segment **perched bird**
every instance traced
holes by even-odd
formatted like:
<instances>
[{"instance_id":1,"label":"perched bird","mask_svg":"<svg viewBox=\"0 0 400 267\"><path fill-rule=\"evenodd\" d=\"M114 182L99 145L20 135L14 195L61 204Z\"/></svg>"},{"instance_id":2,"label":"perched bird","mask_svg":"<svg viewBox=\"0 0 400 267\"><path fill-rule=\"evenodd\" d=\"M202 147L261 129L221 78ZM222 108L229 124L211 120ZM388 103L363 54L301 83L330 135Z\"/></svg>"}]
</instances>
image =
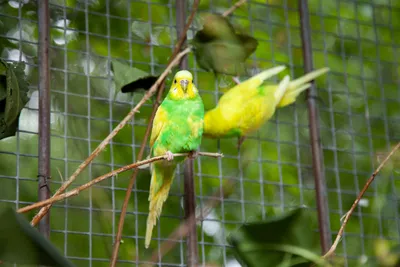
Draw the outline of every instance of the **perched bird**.
<instances>
[{"instance_id":1,"label":"perched bird","mask_svg":"<svg viewBox=\"0 0 400 267\"><path fill-rule=\"evenodd\" d=\"M193 83L193 76L189 71L181 70L176 73L168 94L159 107L154 118L150 140L151 152L151 157L167 155L167 160L155 162L150 165L151 171L151 179L149 199L149 214L147 220L147 226L145 242L145 247L148 248L151 239L153 227L161 213L163 204L167 198L174 177L176 166L186 158L180 157L174 158L173 154L189 152L191 157L195 157L197 148L200 146L203 132L204 114L204 105L196 87Z\"/></svg>"},{"instance_id":2,"label":"perched bird","mask_svg":"<svg viewBox=\"0 0 400 267\"><path fill-rule=\"evenodd\" d=\"M207 111L204 118L204 130L203 134L205 137L216 138L238 137L238 146L239 148L247 135L260 127L274 115L276 108L283 107L288 105L294 102L299 94L311 86L309 82L313 80L317 77L329 71L329 68L322 68L309 73L297 79L291 81L288 75L277 85L262 85L265 80L285 69L283 65L262 72L235 86L225 93L220 99L217 105L214 109Z\"/></svg>"}]
</instances>

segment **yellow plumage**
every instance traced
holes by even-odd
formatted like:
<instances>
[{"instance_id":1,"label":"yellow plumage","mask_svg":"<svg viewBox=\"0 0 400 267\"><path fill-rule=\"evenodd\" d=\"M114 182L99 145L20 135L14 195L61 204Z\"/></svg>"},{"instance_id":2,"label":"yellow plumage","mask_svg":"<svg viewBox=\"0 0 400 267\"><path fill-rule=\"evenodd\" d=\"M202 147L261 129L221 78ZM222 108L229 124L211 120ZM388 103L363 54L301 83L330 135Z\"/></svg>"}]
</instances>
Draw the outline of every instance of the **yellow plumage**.
<instances>
[{"instance_id":1,"label":"yellow plumage","mask_svg":"<svg viewBox=\"0 0 400 267\"><path fill-rule=\"evenodd\" d=\"M235 86L223 95L215 108L206 112L204 120L204 136L214 138L239 137L242 141L246 135L256 130L260 127L273 116L277 107L284 107L294 102L299 94L311 86L309 82L313 80L317 77L329 71L327 67L309 73L295 80L291 81L288 75L277 85L261 85L265 80L278 73L284 70L285 66L280 66L262 72Z\"/></svg>"}]
</instances>

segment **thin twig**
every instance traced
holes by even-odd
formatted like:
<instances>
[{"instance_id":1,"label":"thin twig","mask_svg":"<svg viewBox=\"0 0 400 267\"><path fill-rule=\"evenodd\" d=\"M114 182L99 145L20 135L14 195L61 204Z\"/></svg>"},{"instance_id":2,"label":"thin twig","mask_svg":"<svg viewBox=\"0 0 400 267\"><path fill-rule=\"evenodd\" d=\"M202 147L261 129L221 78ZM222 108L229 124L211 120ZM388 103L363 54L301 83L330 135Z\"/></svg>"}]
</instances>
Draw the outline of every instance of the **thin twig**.
<instances>
[{"instance_id":1,"label":"thin twig","mask_svg":"<svg viewBox=\"0 0 400 267\"><path fill-rule=\"evenodd\" d=\"M374 180L377 175L385 165L387 162L391 157L400 147L400 141L391 151L378 167L373 173L366 183L349 210L346 214L344 218L343 222L341 226L334 242L328 251L323 257L326 258L332 256L332 255L335 251L341 239L344 232L344 230L350 217L354 211L364 194Z\"/></svg>"},{"instance_id":2,"label":"thin twig","mask_svg":"<svg viewBox=\"0 0 400 267\"><path fill-rule=\"evenodd\" d=\"M85 184L78 187L66 193L60 194L49 199L35 203L31 205L21 208L16 212L20 213L24 213L34 209L42 207L64 199L69 197L78 195L82 191L106 179L128 170L133 169L146 164L166 159L166 155L162 155L164 156L159 156L133 163L112 171L108 173L98 177ZM197 154L201 156L214 157L223 157L223 155L219 153L200 152ZM190 153L175 153L174 156L177 157L188 156Z\"/></svg>"},{"instance_id":3,"label":"thin twig","mask_svg":"<svg viewBox=\"0 0 400 267\"><path fill-rule=\"evenodd\" d=\"M151 263L157 262L167 253L171 250L178 244L178 240L184 237L188 234L190 227L191 227L190 222L195 222L202 221L210 213L212 209L216 207L221 201L232 193L233 186L236 181L229 179L226 183L222 188L213 194L210 199L206 204L204 208L200 211L198 215L193 214L178 226L175 231L171 233L167 240L162 243L159 248L153 251L150 261ZM192 217L196 217L195 221Z\"/></svg>"},{"instance_id":4,"label":"thin twig","mask_svg":"<svg viewBox=\"0 0 400 267\"><path fill-rule=\"evenodd\" d=\"M83 163L81 163L77 169L71 176L57 191L52 198L57 196L64 192L73 182L82 171L98 156L100 152L104 150L111 140L128 122L146 101L156 92L158 87L169 73L173 67L177 65L182 57L192 50L188 48L178 54L169 64L165 70L149 90L143 97L140 101L127 115L114 129L99 145ZM42 208L34 218L32 219L31 224L33 226L37 224L43 216L47 213L51 206L52 205L47 206Z\"/></svg>"},{"instance_id":5,"label":"thin twig","mask_svg":"<svg viewBox=\"0 0 400 267\"><path fill-rule=\"evenodd\" d=\"M125 196L121 212L117 230L117 234L115 238L113 249L113 253L110 262L110 267L115 267L117 261L120 243L122 238L122 234L126 213L132 190L136 180L138 169L135 169L131 176ZM156 111L161 102L161 99L165 88L164 79L163 79L159 90L157 95L157 99L154 104L151 116L149 120L143 140L138 154L137 159L140 160L143 158L144 151L151 131L152 123L156 113ZM193 5L192 10L184 29L176 45L172 55L169 61L172 61L177 55L186 39L186 34L194 18L196 12L198 8L200 0L195 0ZM186 50L191 51L188 47Z\"/></svg>"},{"instance_id":6,"label":"thin twig","mask_svg":"<svg viewBox=\"0 0 400 267\"><path fill-rule=\"evenodd\" d=\"M222 16L226 17L230 15L232 13L239 7L248 1L246 0L240 0L222 14Z\"/></svg>"}]
</instances>

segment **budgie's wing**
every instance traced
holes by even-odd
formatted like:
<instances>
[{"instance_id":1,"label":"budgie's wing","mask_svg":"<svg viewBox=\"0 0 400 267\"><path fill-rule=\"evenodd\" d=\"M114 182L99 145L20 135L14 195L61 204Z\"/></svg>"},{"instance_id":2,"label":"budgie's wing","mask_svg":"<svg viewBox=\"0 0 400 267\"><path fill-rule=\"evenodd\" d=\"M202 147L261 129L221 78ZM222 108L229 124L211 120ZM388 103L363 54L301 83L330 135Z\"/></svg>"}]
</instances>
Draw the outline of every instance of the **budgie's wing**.
<instances>
[{"instance_id":1,"label":"budgie's wing","mask_svg":"<svg viewBox=\"0 0 400 267\"><path fill-rule=\"evenodd\" d=\"M150 148L151 146L150 152L146 159L149 159L152 154L153 147L154 143L159 136L163 129L167 118L165 110L160 106L157 111L155 116L153 122L152 130L150 138ZM147 163L142 165L137 168L141 169L145 169L151 167L151 163Z\"/></svg>"},{"instance_id":2,"label":"budgie's wing","mask_svg":"<svg viewBox=\"0 0 400 267\"><path fill-rule=\"evenodd\" d=\"M167 113L163 108L161 104L158 109L155 116L153 121L153 125L150 140L150 146L153 147L154 143L159 136L161 132L167 121Z\"/></svg>"},{"instance_id":3,"label":"budgie's wing","mask_svg":"<svg viewBox=\"0 0 400 267\"><path fill-rule=\"evenodd\" d=\"M150 243L153 228L156 223L157 218L160 216L163 204L167 198L173 178L176 164L165 164L165 162L155 162L150 164L151 172L152 176L151 177L149 197L150 204L149 205L149 214L147 220L145 243L145 247L148 248ZM152 131L150 141L152 148L152 154L159 155L165 152L165 147L159 143L163 140L163 136L166 134L167 118L167 113L162 104L158 109L154 118Z\"/></svg>"}]
</instances>

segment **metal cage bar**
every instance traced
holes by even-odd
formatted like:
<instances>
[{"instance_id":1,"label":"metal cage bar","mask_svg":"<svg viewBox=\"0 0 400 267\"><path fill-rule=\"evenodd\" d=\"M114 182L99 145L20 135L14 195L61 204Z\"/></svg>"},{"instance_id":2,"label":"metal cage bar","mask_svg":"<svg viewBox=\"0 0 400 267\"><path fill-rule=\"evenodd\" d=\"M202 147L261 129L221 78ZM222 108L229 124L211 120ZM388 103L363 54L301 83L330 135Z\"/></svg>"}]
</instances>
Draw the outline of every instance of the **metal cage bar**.
<instances>
[{"instance_id":1,"label":"metal cage bar","mask_svg":"<svg viewBox=\"0 0 400 267\"><path fill-rule=\"evenodd\" d=\"M319 130L319 119L315 99L315 85L313 82L309 90L308 88L307 96L310 128L310 140L312 151L313 170L316 192L320 238L320 242L323 254L329 250L332 241L331 237L329 219L328 205L327 200L326 185L323 168L323 156L321 148L321 140ZM302 46L304 65L304 72L307 73L313 71L313 67L310 26L308 2L300 0L298 1L299 8L301 31Z\"/></svg>"},{"instance_id":2,"label":"metal cage bar","mask_svg":"<svg viewBox=\"0 0 400 267\"><path fill-rule=\"evenodd\" d=\"M50 177L50 107L50 73L49 50L50 35L49 6L48 0L39 1L38 6L39 22L38 20L39 40L39 50L38 54L39 66L39 135L38 158L38 180L39 178L38 191L39 201L47 199L50 197L50 185L49 181ZM50 214L47 214L39 223L39 231L47 238L49 238L50 232Z\"/></svg>"}]
</instances>

